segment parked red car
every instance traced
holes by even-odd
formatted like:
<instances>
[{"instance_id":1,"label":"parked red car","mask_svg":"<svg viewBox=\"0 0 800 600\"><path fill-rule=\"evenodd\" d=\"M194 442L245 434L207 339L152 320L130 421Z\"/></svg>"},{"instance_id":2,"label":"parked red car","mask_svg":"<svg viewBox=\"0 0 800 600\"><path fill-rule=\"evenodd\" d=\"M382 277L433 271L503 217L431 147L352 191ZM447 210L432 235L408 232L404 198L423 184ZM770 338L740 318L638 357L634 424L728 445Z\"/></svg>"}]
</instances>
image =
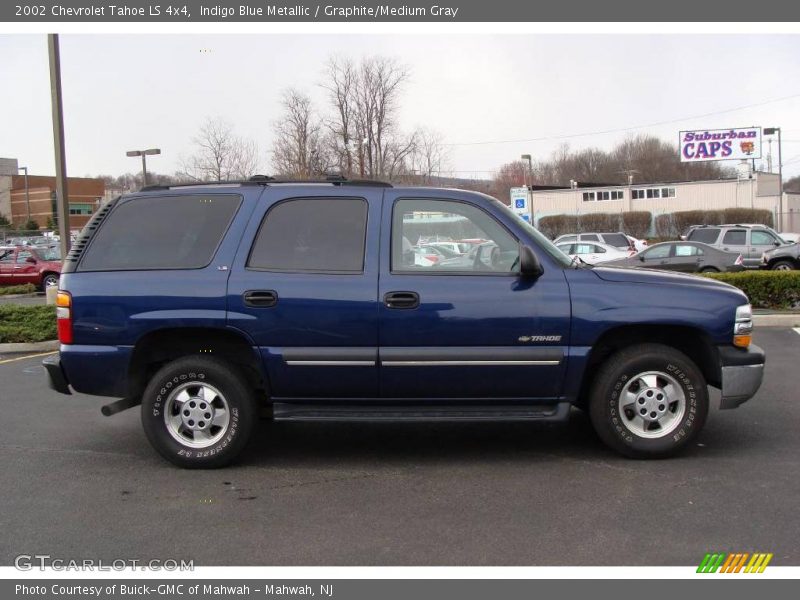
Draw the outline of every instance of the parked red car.
<instances>
[{"instance_id":1,"label":"parked red car","mask_svg":"<svg viewBox=\"0 0 800 600\"><path fill-rule=\"evenodd\" d=\"M0 285L19 285L31 283L43 290L48 286L58 284L61 270L61 260L59 248L47 248L24 246L15 246L13 247L0 248Z\"/></svg>"}]
</instances>

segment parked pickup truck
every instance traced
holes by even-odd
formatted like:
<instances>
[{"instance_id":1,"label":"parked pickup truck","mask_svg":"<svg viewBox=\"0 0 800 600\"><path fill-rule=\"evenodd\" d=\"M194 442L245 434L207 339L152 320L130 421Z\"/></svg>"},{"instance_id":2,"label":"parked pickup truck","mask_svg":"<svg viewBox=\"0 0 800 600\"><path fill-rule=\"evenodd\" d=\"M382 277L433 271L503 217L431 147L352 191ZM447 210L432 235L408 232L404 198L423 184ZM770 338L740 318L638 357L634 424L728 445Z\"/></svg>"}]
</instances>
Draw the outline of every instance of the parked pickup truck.
<instances>
[{"instance_id":1,"label":"parked pickup truck","mask_svg":"<svg viewBox=\"0 0 800 600\"><path fill-rule=\"evenodd\" d=\"M108 203L96 213L66 257L57 300L60 353L44 360L54 390L120 398L102 408L106 415L141 404L141 418L147 437L159 454L182 467L215 467L228 463L241 452L263 412L277 420L424 421L565 421L573 406L586 410L601 440L628 457L662 457L678 452L698 436L709 410L708 385L721 388L721 408L734 408L756 394L762 379L765 354L751 343L751 309L742 291L706 278L640 269L591 267L571 259L499 201L479 193L446 189L400 188L381 183L336 179L292 184L261 176L237 184L151 187ZM421 238L480 239L487 242L479 260L419 264L412 250Z\"/></svg>"}]
</instances>

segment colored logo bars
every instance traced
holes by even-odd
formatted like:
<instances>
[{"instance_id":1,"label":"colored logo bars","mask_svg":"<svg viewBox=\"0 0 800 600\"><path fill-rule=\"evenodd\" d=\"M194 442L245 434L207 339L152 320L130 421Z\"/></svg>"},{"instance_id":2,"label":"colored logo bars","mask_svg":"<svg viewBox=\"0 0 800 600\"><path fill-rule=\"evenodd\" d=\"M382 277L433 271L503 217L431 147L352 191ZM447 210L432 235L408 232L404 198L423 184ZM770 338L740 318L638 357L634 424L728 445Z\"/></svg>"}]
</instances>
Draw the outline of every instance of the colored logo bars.
<instances>
[{"instance_id":1,"label":"colored logo bars","mask_svg":"<svg viewBox=\"0 0 800 600\"><path fill-rule=\"evenodd\" d=\"M707 553L697 569L696 573L737 573L741 572L746 573L763 573L773 556L773 553Z\"/></svg>"}]
</instances>

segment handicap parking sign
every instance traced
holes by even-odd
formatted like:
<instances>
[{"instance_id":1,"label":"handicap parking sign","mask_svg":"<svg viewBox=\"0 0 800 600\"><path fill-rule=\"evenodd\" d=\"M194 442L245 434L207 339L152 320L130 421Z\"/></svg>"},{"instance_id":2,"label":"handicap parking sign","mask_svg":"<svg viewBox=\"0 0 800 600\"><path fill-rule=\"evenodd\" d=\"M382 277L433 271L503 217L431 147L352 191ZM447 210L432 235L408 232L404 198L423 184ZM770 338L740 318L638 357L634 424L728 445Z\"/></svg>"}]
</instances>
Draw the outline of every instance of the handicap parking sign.
<instances>
[{"instance_id":1,"label":"handicap parking sign","mask_svg":"<svg viewBox=\"0 0 800 600\"><path fill-rule=\"evenodd\" d=\"M519 198L515 199L515 208L520 209L526 208L525 207L525 199L523 198Z\"/></svg>"}]
</instances>

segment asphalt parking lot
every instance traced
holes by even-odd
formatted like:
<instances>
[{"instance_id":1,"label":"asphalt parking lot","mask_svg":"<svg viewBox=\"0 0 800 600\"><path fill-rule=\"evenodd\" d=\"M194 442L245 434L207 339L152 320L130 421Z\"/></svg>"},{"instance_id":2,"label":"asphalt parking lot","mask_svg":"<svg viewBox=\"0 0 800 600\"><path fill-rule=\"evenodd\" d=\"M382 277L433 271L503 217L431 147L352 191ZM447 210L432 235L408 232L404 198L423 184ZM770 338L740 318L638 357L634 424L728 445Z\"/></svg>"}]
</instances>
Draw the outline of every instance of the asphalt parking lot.
<instances>
[{"instance_id":1,"label":"asphalt parking lot","mask_svg":"<svg viewBox=\"0 0 800 600\"><path fill-rule=\"evenodd\" d=\"M80 395L62 396L47 389L39 357L0 356L0 500L0 564L10 565L17 554L45 554L64 559L192 559L199 565L697 565L706 551L773 552L773 565L800 565L800 434L797 367L800 362L800 335L790 328L757 330L755 341L768 352L765 383L754 400L731 412L713 409L698 444L678 458L661 461L630 461L607 451L592 432L587 418L577 411L567 426L535 426L524 424L407 424L399 425L263 423L243 462L220 471L183 471L165 462L150 448L139 424L139 408L106 419L99 412L104 399Z\"/></svg>"}]
</instances>

